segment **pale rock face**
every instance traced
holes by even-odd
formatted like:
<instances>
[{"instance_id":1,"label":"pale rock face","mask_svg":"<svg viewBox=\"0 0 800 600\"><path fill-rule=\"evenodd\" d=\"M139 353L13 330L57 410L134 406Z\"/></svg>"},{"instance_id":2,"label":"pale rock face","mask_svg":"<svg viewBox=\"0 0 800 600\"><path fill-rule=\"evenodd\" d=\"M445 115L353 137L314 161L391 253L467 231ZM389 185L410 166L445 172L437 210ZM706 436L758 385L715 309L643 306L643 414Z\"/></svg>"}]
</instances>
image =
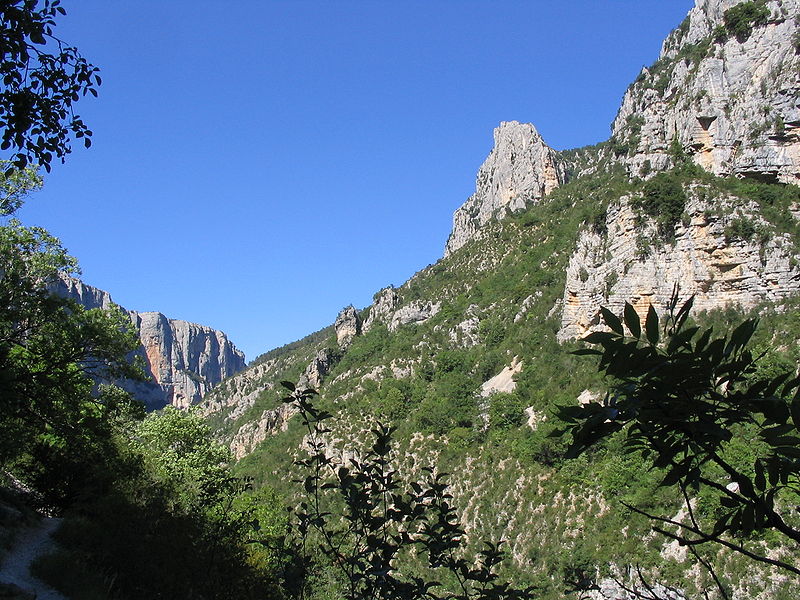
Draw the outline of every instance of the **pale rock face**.
<instances>
[{"instance_id":1,"label":"pale rock face","mask_svg":"<svg viewBox=\"0 0 800 600\"><path fill-rule=\"evenodd\" d=\"M394 312L388 325L388 329L393 332L397 330L400 326L411 324L423 323L437 314L441 308L441 302L428 302L414 301L398 309Z\"/></svg>"},{"instance_id":2,"label":"pale rock face","mask_svg":"<svg viewBox=\"0 0 800 600\"><path fill-rule=\"evenodd\" d=\"M516 356L511 365L507 366L499 373L482 384L480 391L480 396L485 398L495 393L512 393L516 388L516 383L513 377L522 370L522 364Z\"/></svg>"},{"instance_id":3,"label":"pale rock face","mask_svg":"<svg viewBox=\"0 0 800 600\"><path fill-rule=\"evenodd\" d=\"M614 138L629 144L632 155L623 159L631 175L645 175L648 169L663 170L671 165L669 149L674 138L699 166L717 175L742 175L772 181L800 184L800 55L795 48L800 0L773 0L766 3L773 15L767 24L756 27L744 43L731 36L725 43L713 41L713 29L723 23L724 11L737 4L740 0L698 0L688 16L688 27L677 28L664 42L660 56L662 72L652 73L646 68L628 90L612 127ZM709 43L709 49L701 60L677 59L678 53L691 45ZM657 90L658 84L665 85L664 92Z\"/></svg>"},{"instance_id":4,"label":"pale rock face","mask_svg":"<svg viewBox=\"0 0 800 600\"><path fill-rule=\"evenodd\" d=\"M233 345L222 332L200 325L179 320L169 319L160 313L154 312L141 313L120 308L131 320L140 338L141 346L135 353L144 359L147 374L152 377L152 382L123 382L122 386L153 410L169 404L182 408L198 403L207 392L223 379L243 370L246 365L244 354ZM72 299L89 309L96 308L108 309L115 306L109 294L73 278L65 277L49 286L53 293Z\"/></svg>"},{"instance_id":5,"label":"pale rock face","mask_svg":"<svg viewBox=\"0 0 800 600\"><path fill-rule=\"evenodd\" d=\"M306 388L319 389L322 383L324 376L328 374L332 366L332 359L331 352L327 349L322 349L318 351L301 376L297 386L299 388Z\"/></svg>"},{"instance_id":6,"label":"pale rock face","mask_svg":"<svg viewBox=\"0 0 800 600\"><path fill-rule=\"evenodd\" d=\"M629 301L643 318L651 304L662 314L676 284L683 299L695 294L694 311L702 311L723 308L733 304L747 309L762 301L779 301L800 291L800 272L793 259L793 246L788 234L775 234L762 247L758 241L726 240L724 232L727 225L742 213L758 225L764 224L754 203L730 198L721 201L713 212L698 196L694 188L689 190L686 210L689 220L676 226L675 243L652 248L644 257L639 246L641 235L655 235L655 228L636 229L636 216L627 198L609 207L606 219L607 235L601 235L591 230L582 233L568 265L561 325L558 337L561 341L581 337L600 326L599 310L602 305L618 315L622 313L625 301Z\"/></svg>"},{"instance_id":7,"label":"pale rock face","mask_svg":"<svg viewBox=\"0 0 800 600\"><path fill-rule=\"evenodd\" d=\"M441 308L441 303L413 301L399 308L400 298L394 287L386 287L376 294L373 304L370 308L369 313L360 331L367 332L378 323L385 324L392 333L399 327L407 324L424 322L434 316Z\"/></svg>"},{"instance_id":8,"label":"pale rock face","mask_svg":"<svg viewBox=\"0 0 800 600\"><path fill-rule=\"evenodd\" d=\"M536 431L541 423L547 420L547 414L543 412L538 411L533 407L531 406L526 408L524 412L526 416L526 424L532 431Z\"/></svg>"},{"instance_id":9,"label":"pale rock face","mask_svg":"<svg viewBox=\"0 0 800 600\"><path fill-rule=\"evenodd\" d=\"M349 346L353 339L361 333L361 322L357 311L354 306L350 305L342 310L337 317L334 326L336 333L338 346L343 349Z\"/></svg>"},{"instance_id":10,"label":"pale rock face","mask_svg":"<svg viewBox=\"0 0 800 600\"><path fill-rule=\"evenodd\" d=\"M248 454L260 443L273 434L287 429L289 419L298 411L292 404L283 404L273 409L264 411L259 418L243 425L236 433L230 443L230 447L235 459L239 460Z\"/></svg>"},{"instance_id":11,"label":"pale rock face","mask_svg":"<svg viewBox=\"0 0 800 600\"><path fill-rule=\"evenodd\" d=\"M679 590L656 583L650 582L646 585L636 579L635 575L631 573L630 578L635 580L626 584L634 592L626 591L616 580L609 578L601 579L597 584L598 589L585 592L581 597L587 600L635 600L639 598L656 598L660 600L686 600L686 596Z\"/></svg>"},{"instance_id":12,"label":"pale rock face","mask_svg":"<svg viewBox=\"0 0 800 600\"><path fill-rule=\"evenodd\" d=\"M232 410L225 415L225 420L234 421L243 415L253 405L264 390L270 390L274 388L273 382L262 383L263 377L275 368L275 361L267 361L248 368L244 370L227 380L225 389L216 388L214 393L207 395L199 405L201 413L206 416L222 411L231 406Z\"/></svg>"},{"instance_id":13,"label":"pale rock face","mask_svg":"<svg viewBox=\"0 0 800 600\"><path fill-rule=\"evenodd\" d=\"M169 319L160 313L154 312L136 313L134 324L137 328L149 369L157 385L165 391L167 403L182 408L198 403L207 392L224 378L236 373L245 367L244 355L231 344L223 333L204 326L180 320Z\"/></svg>"},{"instance_id":14,"label":"pale rock face","mask_svg":"<svg viewBox=\"0 0 800 600\"><path fill-rule=\"evenodd\" d=\"M455 345L459 347L466 348L475 346L480 343L480 338L478 334L479 320L476 316L469 316L456 325L453 329L448 332L449 339Z\"/></svg>"},{"instance_id":15,"label":"pale rock face","mask_svg":"<svg viewBox=\"0 0 800 600\"><path fill-rule=\"evenodd\" d=\"M527 313L538 298L542 296L541 290L537 290L534 294L528 296L523 300L517 313L514 318L514 323L518 323L524 319Z\"/></svg>"},{"instance_id":16,"label":"pale rock face","mask_svg":"<svg viewBox=\"0 0 800 600\"><path fill-rule=\"evenodd\" d=\"M600 398L599 394L591 391L591 390L586 389L581 392L577 398L578 404L582 406L589 404L593 402L597 402Z\"/></svg>"},{"instance_id":17,"label":"pale rock face","mask_svg":"<svg viewBox=\"0 0 800 600\"><path fill-rule=\"evenodd\" d=\"M363 325L362 330L366 333L376 323L388 323L398 303L399 297L394 287L388 287L379 291L376 295L373 304Z\"/></svg>"},{"instance_id":18,"label":"pale rock face","mask_svg":"<svg viewBox=\"0 0 800 600\"><path fill-rule=\"evenodd\" d=\"M494 147L478 172L475 193L454 213L453 228L445 249L445 256L449 255L472 239L482 226L538 202L553 189L564 182L566 177L565 165L556 151L547 146L533 125L513 121L501 123L494 131Z\"/></svg>"}]
</instances>

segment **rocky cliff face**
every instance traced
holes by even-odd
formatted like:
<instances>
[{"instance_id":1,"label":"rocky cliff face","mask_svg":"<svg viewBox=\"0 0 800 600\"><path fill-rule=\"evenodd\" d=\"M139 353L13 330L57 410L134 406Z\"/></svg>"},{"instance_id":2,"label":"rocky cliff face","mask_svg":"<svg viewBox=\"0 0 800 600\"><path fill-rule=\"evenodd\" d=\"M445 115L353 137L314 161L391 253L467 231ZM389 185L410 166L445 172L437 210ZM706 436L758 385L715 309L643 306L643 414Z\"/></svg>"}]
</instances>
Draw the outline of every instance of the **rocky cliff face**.
<instances>
[{"instance_id":1,"label":"rocky cliff face","mask_svg":"<svg viewBox=\"0 0 800 600\"><path fill-rule=\"evenodd\" d=\"M128 383L124 386L150 408L157 409L169 404L184 408L196 403L220 381L244 369L246 365L244 354L229 341L224 333L205 326L168 318L157 312L139 312L121 309L130 318L139 335L142 346L136 353L144 359L147 373L152 377L152 382L138 383ZM52 286L53 292L72 299L86 307L107 309L114 305L109 293L87 285L75 278L63 278Z\"/></svg>"},{"instance_id":2,"label":"rocky cliff face","mask_svg":"<svg viewBox=\"0 0 800 600\"><path fill-rule=\"evenodd\" d=\"M800 2L793 0L764 2L756 19L740 20L735 28L738 0L698 0L684 22L665 40L658 62L643 71L627 91L613 127L612 143L631 176L645 176L670 168L681 153L714 175L747 177L769 182L800 183ZM643 313L651 303L662 309L677 284L682 296L696 295L695 310L710 310L734 304L746 308L765 300L777 301L799 291L794 245L787 234L771 236L767 241L732 239L724 233L736 218L747 220L752 228L769 229L757 205L728 198L712 202L693 189L682 220L675 229L675 242L647 248L647 240L658 240L658 233L639 226L629 198L609 207L603 233L583 231L568 267L559 340L579 337L598 324L601 304L619 313L625 301L630 301Z\"/></svg>"},{"instance_id":3,"label":"rocky cliff face","mask_svg":"<svg viewBox=\"0 0 800 600\"><path fill-rule=\"evenodd\" d=\"M565 181L566 173L564 162L554 150L547 146L533 125L511 121L502 123L494 131L494 147L478 172L475 193L454 213L453 228L445 248L445 257L471 240L482 226L494 219L498 219L539 201L553 189Z\"/></svg>"},{"instance_id":4,"label":"rocky cliff face","mask_svg":"<svg viewBox=\"0 0 800 600\"><path fill-rule=\"evenodd\" d=\"M767 2L760 17L751 22L743 21L732 8L741 2L737 0L698 0L684 23L665 40L659 59L653 66L644 69L628 90L612 127L614 144L632 175L642 175L669 167L675 152L684 151L700 166L717 175L737 175L754 177L764 180L800 184L800 35L798 31L799 0L774 0Z\"/></svg>"},{"instance_id":5,"label":"rocky cliff face","mask_svg":"<svg viewBox=\"0 0 800 600\"><path fill-rule=\"evenodd\" d=\"M360 317L354 306L350 305L342 310L339 314L334 324L337 339L337 343L340 348L344 348L348 347L354 338L361 333L362 325Z\"/></svg>"},{"instance_id":6,"label":"rocky cliff face","mask_svg":"<svg viewBox=\"0 0 800 600\"><path fill-rule=\"evenodd\" d=\"M702 188L696 185L689 189L684 221L676 225L675 242L660 242L654 225L637 225L638 218L629 197L608 208L602 234L590 228L581 234L567 270L559 340L564 340L582 336L600 323L599 310L602 305L621 315L625 301L632 303L642 317L652 303L660 312L670 299L676 284L683 299L695 294L694 311L720 309L732 304L747 308L765 300L778 301L800 291L800 271L797 265L795 244L788 234L773 234L767 239L739 239L730 237L731 224L746 215L755 228L767 230L770 225L758 215L758 206L753 202L730 197L713 200L705 199Z\"/></svg>"}]
</instances>

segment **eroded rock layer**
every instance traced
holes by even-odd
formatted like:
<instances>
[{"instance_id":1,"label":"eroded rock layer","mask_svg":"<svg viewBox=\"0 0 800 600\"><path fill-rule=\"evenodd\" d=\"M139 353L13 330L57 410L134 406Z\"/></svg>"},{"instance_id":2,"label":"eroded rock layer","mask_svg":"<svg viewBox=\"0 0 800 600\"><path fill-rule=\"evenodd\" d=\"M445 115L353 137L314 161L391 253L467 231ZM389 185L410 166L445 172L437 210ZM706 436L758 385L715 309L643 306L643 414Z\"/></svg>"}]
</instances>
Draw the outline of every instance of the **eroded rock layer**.
<instances>
[{"instance_id":1,"label":"eroded rock layer","mask_svg":"<svg viewBox=\"0 0 800 600\"><path fill-rule=\"evenodd\" d=\"M567 270L559 340L582 337L600 323L599 308L603 306L620 315L626 301L632 303L642 317L652 303L661 312L667 304L676 285L682 299L695 294L694 310L699 311L723 308L732 305L748 308L762 301L778 301L800 291L800 278L793 241L789 235L776 233L767 239L752 238L748 240L730 238L730 224L746 215L759 227L767 227L754 202L731 197L715 201L712 206L695 187L689 190L685 221L677 224L673 243L660 241L654 224L640 224L628 197L608 208L603 234L590 228L581 233Z\"/></svg>"}]
</instances>

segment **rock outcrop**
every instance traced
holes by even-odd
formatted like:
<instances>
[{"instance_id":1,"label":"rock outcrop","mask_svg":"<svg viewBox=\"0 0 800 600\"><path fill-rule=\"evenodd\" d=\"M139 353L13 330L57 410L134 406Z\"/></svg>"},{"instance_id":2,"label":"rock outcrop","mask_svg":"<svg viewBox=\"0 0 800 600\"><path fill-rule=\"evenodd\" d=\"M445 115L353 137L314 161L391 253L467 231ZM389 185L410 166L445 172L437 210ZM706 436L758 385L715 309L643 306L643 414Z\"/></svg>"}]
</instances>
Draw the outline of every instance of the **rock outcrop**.
<instances>
[{"instance_id":1,"label":"rock outcrop","mask_svg":"<svg viewBox=\"0 0 800 600\"><path fill-rule=\"evenodd\" d=\"M223 379L240 371L246 366L244 355L229 341L224 333L205 326L168 318L157 312L135 313L134 324L138 330L148 368L156 384L164 391L164 402L184 409L200 401L204 395Z\"/></svg>"},{"instance_id":2,"label":"rock outcrop","mask_svg":"<svg viewBox=\"0 0 800 600\"><path fill-rule=\"evenodd\" d=\"M446 244L445 257L471 240L482 226L491 221L520 210L539 201L553 189L564 182L566 177L565 164L556 151L547 146L533 125L511 121L501 123L494 131L494 147L478 172L475 193L453 215L453 229Z\"/></svg>"},{"instance_id":3,"label":"rock outcrop","mask_svg":"<svg viewBox=\"0 0 800 600\"><path fill-rule=\"evenodd\" d=\"M482 384L478 394L482 397L485 398L497 393L510 393L515 391L516 387L516 382L513 378L522 371L522 363L516 356L510 366L506 366L497 374Z\"/></svg>"},{"instance_id":4,"label":"rock outcrop","mask_svg":"<svg viewBox=\"0 0 800 600\"><path fill-rule=\"evenodd\" d=\"M157 312L138 312L121 308L122 312L128 316L137 331L142 345L134 354L140 356L144 361L147 373L153 380L149 382L123 382L123 386L151 409L157 409L169 404L184 408L196 403L220 381L244 369L246 365L244 354L232 344L224 333L205 326L168 318ZM74 300L86 308L110 309L114 304L109 293L88 285L77 279L66 277L52 283L51 290L55 293Z\"/></svg>"},{"instance_id":5,"label":"rock outcrop","mask_svg":"<svg viewBox=\"0 0 800 600\"><path fill-rule=\"evenodd\" d=\"M441 302L426 302L414 301L398 309L393 313L388 325L389 330L393 332L397 330L401 326L414 323L423 323L437 314L441 308Z\"/></svg>"},{"instance_id":6,"label":"rock outcrop","mask_svg":"<svg viewBox=\"0 0 800 600\"><path fill-rule=\"evenodd\" d=\"M368 315L363 325L363 331L366 332L370 330L375 323L388 323L399 301L399 297L395 288L390 286L379 291L373 298L373 305L370 307Z\"/></svg>"},{"instance_id":7,"label":"rock outcrop","mask_svg":"<svg viewBox=\"0 0 800 600\"><path fill-rule=\"evenodd\" d=\"M292 404L283 404L273 409L263 411L259 418L245 424L236 431L230 443L230 447L235 459L240 459L248 454L260 443L270 436L287 428L289 419L298 411Z\"/></svg>"},{"instance_id":8,"label":"rock outcrop","mask_svg":"<svg viewBox=\"0 0 800 600\"><path fill-rule=\"evenodd\" d=\"M747 176L769 181L800 183L800 47L797 16L800 12L800 0L774 0L767 2L762 18L751 23L749 35L734 35L725 25L725 13L741 0L698 0L685 22L665 39L659 59L653 66L644 69L626 93L612 128L614 145L632 175L645 176L651 171L668 169L676 152L688 154L698 165L715 174Z\"/></svg>"},{"instance_id":9,"label":"rock outcrop","mask_svg":"<svg viewBox=\"0 0 800 600\"><path fill-rule=\"evenodd\" d=\"M654 226L637 226L637 217L627 197L607 210L604 234L589 229L581 234L567 270L561 327L558 336L561 341L583 336L600 323L599 307L603 306L620 315L626 301L631 302L642 317L652 303L659 311L664 309L676 284L683 299L695 294L694 311L718 309L734 305L746 308L765 300L778 301L800 291L800 271L794 258L794 246L790 235L775 233L765 240L726 239L726 230L734 220L746 215L758 227L769 227L759 215L755 202L732 198L717 200L713 206L701 198L698 188L688 190L687 220L676 225L674 243L657 242L657 233Z\"/></svg>"},{"instance_id":10,"label":"rock outcrop","mask_svg":"<svg viewBox=\"0 0 800 600\"><path fill-rule=\"evenodd\" d=\"M357 311L354 306L350 305L342 310L339 314L334 324L338 346L343 349L348 347L354 338L361 333L361 320Z\"/></svg>"},{"instance_id":11,"label":"rock outcrop","mask_svg":"<svg viewBox=\"0 0 800 600\"><path fill-rule=\"evenodd\" d=\"M301 376L296 386L301 389L306 388L319 389L325 376L329 373L333 363L333 357L329 349L324 348L317 352Z\"/></svg>"}]
</instances>

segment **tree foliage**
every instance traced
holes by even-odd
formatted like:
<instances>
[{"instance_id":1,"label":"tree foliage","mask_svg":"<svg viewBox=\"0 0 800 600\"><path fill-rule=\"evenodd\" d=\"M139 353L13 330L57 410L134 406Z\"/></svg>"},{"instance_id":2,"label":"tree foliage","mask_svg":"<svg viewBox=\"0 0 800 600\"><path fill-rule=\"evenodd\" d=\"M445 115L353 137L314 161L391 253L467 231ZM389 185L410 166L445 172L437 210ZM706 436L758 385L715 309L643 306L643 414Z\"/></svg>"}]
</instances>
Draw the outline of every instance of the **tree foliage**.
<instances>
[{"instance_id":1,"label":"tree foliage","mask_svg":"<svg viewBox=\"0 0 800 600\"><path fill-rule=\"evenodd\" d=\"M795 508L800 489L800 380L791 370L778 373L758 369L759 359L747 348L758 321L746 320L729 334L717 336L712 329L691 325L688 319L692 298L678 309L675 295L665 318L660 318L652 306L642 320L632 306L626 303L622 320L605 308L601 313L610 331L592 333L583 340L595 346L575 352L599 357L599 369L614 382L604 401L577 407L561 407L559 415L573 439L567 455L573 458L617 432L624 434L627 452L638 452L666 472L661 485L681 490L689 518L684 522L639 511L658 522L655 530L693 549L704 544L719 544L753 559L800 574L799 568L761 553L743 540L767 531L777 532L789 544L800 541ZM719 503L710 515L699 515L692 506L691 496L711 493Z\"/></svg>"},{"instance_id":2,"label":"tree foliage","mask_svg":"<svg viewBox=\"0 0 800 600\"><path fill-rule=\"evenodd\" d=\"M644 184L642 195L635 200L634 206L648 216L655 219L660 236L667 241L674 240L675 233L674 229L685 209L687 198L680 178L675 173L663 172L658 174Z\"/></svg>"},{"instance_id":3,"label":"tree foliage","mask_svg":"<svg viewBox=\"0 0 800 600\"><path fill-rule=\"evenodd\" d=\"M66 13L58 0L3 0L0 4L0 104L1 151L11 150L13 165L5 170L9 174L13 168L23 169L30 164L39 165L49 172L54 158L64 159L71 151L71 138L82 139L86 148L91 145L92 132L79 116L74 113L74 104L87 93L97 97L97 87L102 83L97 68L86 61L75 47L68 45L54 34L56 18Z\"/></svg>"},{"instance_id":4,"label":"tree foliage","mask_svg":"<svg viewBox=\"0 0 800 600\"><path fill-rule=\"evenodd\" d=\"M161 413L152 413L134 427L132 445L144 459L145 466L153 480L170 490L176 501L176 508L187 512L201 510L218 502L227 487L227 480L230 476L227 466L232 457L229 449L213 440L210 428L196 411L184 411L168 405Z\"/></svg>"},{"instance_id":5,"label":"tree foliage","mask_svg":"<svg viewBox=\"0 0 800 600\"><path fill-rule=\"evenodd\" d=\"M40 228L24 226L14 218L0 228L0 397L3 405L0 414L0 465L16 471L18 476L50 495L50 501L59 503L71 495L85 474L76 464L90 456L106 453L111 435L111 421L133 408L130 397L112 384L121 377L140 377L140 372L127 361L127 354L139 344L129 320L118 311L88 310L69 300L52 294L48 286L62 275L76 272L76 262L52 235ZM10 209L19 204L21 191L38 182L30 173L6 176L1 184L7 193L0 204Z\"/></svg>"}]
</instances>

